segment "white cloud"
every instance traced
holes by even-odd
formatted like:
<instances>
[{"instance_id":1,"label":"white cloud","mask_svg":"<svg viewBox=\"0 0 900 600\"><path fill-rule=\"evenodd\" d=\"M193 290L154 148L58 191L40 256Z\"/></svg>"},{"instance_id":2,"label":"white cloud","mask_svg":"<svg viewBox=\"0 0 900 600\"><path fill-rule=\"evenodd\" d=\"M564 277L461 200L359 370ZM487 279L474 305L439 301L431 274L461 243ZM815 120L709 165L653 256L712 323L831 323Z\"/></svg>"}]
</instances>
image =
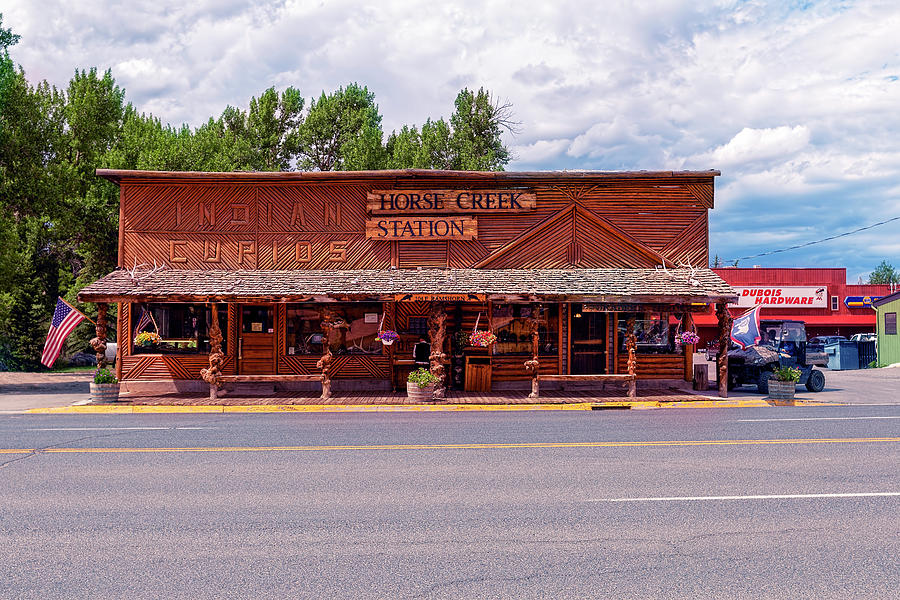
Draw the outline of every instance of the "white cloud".
<instances>
[{"instance_id":1,"label":"white cloud","mask_svg":"<svg viewBox=\"0 0 900 600\"><path fill-rule=\"evenodd\" d=\"M808 145L810 138L810 130L805 126L800 125L795 127L783 126L774 128L758 129L744 128L725 144L718 147L710 153L701 156L701 159L722 168L765 160L784 159L793 155Z\"/></svg>"},{"instance_id":2,"label":"white cloud","mask_svg":"<svg viewBox=\"0 0 900 600\"><path fill-rule=\"evenodd\" d=\"M122 3L111 0L3 0L4 25L23 37L11 52L33 82L44 78L64 88L76 68L110 68L138 110L151 111L164 121L198 125L230 104L243 107L268 86L296 86L307 98L356 80L376 93L386 131L453 113L453 99L461 87L485 87L512 104L522 132L507 140L517 159L509 168L678 169L722 169L711 226L714 253L736 257L778 240L740 236L741 229L768 231L788 223L815 221L815 228L796 235L823 236L840 231L866 216L859 206L877 206L883 214L899 211L900 161L900 59L895 36L900 27L900 6L893 0L799 3L727 0L659 0L638 3L451 0L440 4L402 0L386 0L368 5L346 0L159 0ZM843 244L852 272L864 272L883 257L851 236ZM813 250L772 257L807 265L840 260L841 254Z\"/></svg>"}]
</instances>

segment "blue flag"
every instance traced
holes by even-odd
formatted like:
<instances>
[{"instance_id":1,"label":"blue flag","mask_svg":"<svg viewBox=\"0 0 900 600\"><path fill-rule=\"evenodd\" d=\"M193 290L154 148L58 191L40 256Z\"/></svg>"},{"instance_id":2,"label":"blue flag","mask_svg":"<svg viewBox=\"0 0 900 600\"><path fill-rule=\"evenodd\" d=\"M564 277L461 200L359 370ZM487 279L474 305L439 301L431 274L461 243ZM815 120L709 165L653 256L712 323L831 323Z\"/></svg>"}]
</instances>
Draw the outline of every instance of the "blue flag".
<instances>
[{"instance_id":1,"label":"blue flag","mask_svg":"<svg viewBox=\"0 0 900 600\"><path fill-rule=\"evenodd\" d=\"M759 315L761 307L757 306L740 317L734 319L730 337L733 342L740 345L742 350L759 342L761 338L760 327L760 317Z\"/></svg>"}]
</instances>

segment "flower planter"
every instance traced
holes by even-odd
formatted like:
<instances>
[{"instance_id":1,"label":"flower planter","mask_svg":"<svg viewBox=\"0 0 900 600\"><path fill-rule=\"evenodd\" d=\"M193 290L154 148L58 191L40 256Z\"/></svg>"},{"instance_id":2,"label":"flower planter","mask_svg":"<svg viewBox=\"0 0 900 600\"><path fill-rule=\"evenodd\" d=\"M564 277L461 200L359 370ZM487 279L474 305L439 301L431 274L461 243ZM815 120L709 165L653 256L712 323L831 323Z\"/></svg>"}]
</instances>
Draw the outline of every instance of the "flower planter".
<instances>
[{"instance_id":1,"label":"flower planter","mask_svg":"<svg viewBox=\"0 0 900 600\"><path fill-rule=\"evenodd\" d=\"M109 383L99 384L91 382L90 385L90 398L92 404L100 404L113 403L118 401L120 385L119 383Z\"/></svg>"},{"instance_id":2,"label":"flower planter","mask_svg":"<svg viewBox=\"0 0 900 600\"><path fill-rule=\"evenodd\" d=\"M407 382L407 402L412 404L428 402L433 400L433 395L435 387L433 383L421 389L418 384L413 382Z\"/></svg>"},{"instance_id":3,"label":"flower planter","mask_svg":"<svg viewBox=\"0 0 900 600\"><path fill-rule=\"evenodd\" d=\"M772 399L781 400L790 400L794 399L796 386L796 383L791 381L786 382L777 380L773 378L768 380L768 397Z\"/></svg>"},{"instance_id":4,"label":"flower planter","mask_svg":"<svg viewBox=\"0 0 900 600\"><path fill-rule=\"evenodd\" d=\"M393 345L395 340L380 340L383 345L385 346L389 346Z\"/></svg>"}]
</instances>

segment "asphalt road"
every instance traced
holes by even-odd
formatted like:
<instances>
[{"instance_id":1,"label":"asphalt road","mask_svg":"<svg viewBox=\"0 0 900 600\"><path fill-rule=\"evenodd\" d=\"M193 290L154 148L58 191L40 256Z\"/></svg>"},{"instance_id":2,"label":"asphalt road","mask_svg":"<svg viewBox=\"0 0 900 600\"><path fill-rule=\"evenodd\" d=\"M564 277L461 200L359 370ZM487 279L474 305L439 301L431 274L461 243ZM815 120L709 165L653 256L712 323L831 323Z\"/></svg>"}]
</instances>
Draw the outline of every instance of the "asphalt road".
<instances>
[{"instance_id":1,"label":"asphalt road","mask_svg":"<svg viewBox=\"0 0 900 600\"><path fill-rule=\"evenodd\" d=\"M0 598L570 598L897 598L900 589L900 406L516 413L140 415L0 415L0 574Z\"/></svg>"}]
</instances>

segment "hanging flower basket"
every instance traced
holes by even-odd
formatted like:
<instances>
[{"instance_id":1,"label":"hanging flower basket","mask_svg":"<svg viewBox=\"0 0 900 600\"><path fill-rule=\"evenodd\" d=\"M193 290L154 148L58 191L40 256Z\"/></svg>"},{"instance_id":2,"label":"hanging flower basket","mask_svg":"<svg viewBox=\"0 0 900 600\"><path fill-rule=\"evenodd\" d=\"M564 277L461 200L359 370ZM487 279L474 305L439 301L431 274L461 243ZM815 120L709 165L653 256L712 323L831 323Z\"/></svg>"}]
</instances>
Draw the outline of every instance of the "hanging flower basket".
<instances>
[{"instance_id":1,"label":"hanging flower basket","mask_svg":"<svg viewBox=\"0 0 900 600\"><path fill-rule=\"evenodd\" d=\"M376 339L386 346L391 346L399 337L396 331L390 330L385 330L383 331L379 331L376 336Z\"/></svg>"},{"instance_id":2,"label":"hanging flower basket","mask_svg":"<svg viewBox=\"0 0 900 600\"><path fill-rule=\"evenodd\" d=\"M485 331L477 331L472 334L470 338L470 345L477 347L487 347L496 342L497 338L490 329Z\"/></svg>"},{"instance_id":3,"label":"hanging flower basket","mask_svg":"<svg viewBox=\"0 0 900 600\"><path fill-rule=\"evenodd\" d=\"M677 344L682 345L693 345L697 344L700 340L699 336L695 333L691 331L686 331L680 333L675 336L675 340Z\"/></svg>"},{"instance_id":4,"label":"hanging flower basket","mask_svg":"<svg viewBox=\"0 0 900 600\"><path fill-rule=\"evenodd\" d=\"M135 346L140 346L146 348L154 347L160 343L160 337L157 333L151 332L141 332L135 337L134 342Z\"/></svg>"}]
</instances>

